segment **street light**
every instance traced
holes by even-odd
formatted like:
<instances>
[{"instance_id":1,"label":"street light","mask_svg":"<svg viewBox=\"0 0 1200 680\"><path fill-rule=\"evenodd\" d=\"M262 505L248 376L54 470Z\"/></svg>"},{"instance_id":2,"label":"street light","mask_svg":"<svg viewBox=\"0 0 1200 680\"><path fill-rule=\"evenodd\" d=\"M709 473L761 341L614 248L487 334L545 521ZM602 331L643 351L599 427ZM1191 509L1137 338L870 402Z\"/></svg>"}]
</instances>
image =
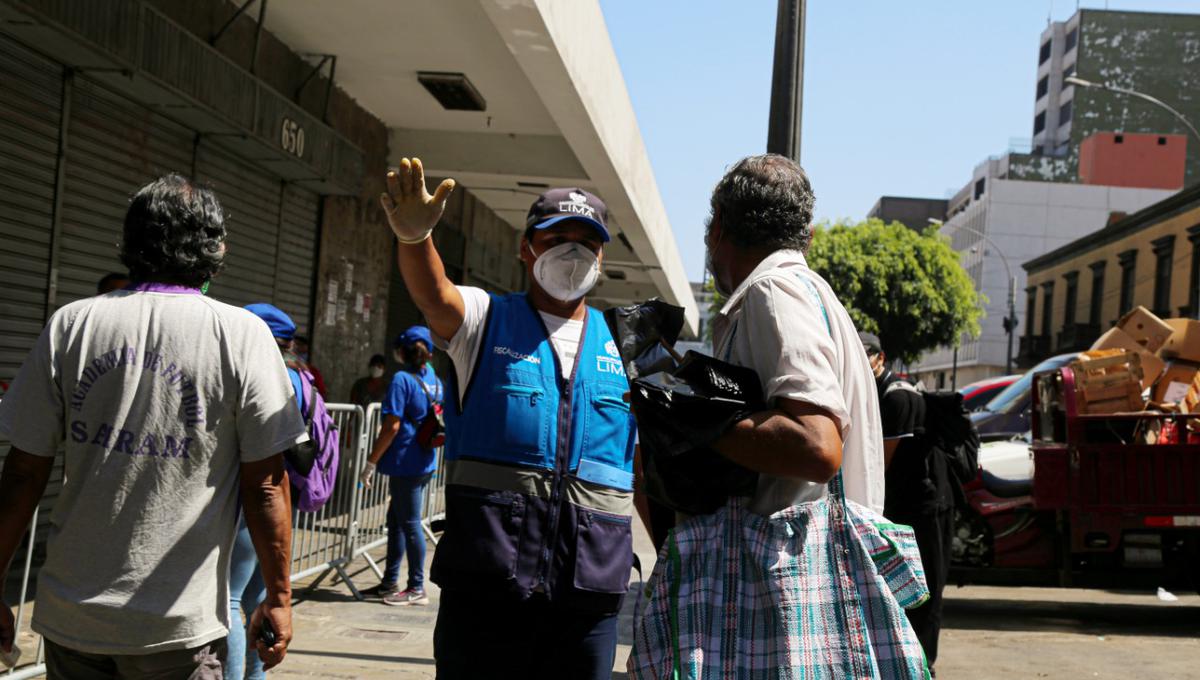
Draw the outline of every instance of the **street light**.
<instances>
[{"instance_id":1,"label":"street light","mask_svg":"<svg viewBox=\"0 0 1200 680\"><path fill-rule=\"evenodd\" d=\"M1178 111L1164 102L1152 96L1141 92L1104 83L1097 83L1074 76L1068 76L1063 82L1080 87L1099 89L1143 99L1166 110L1176 118L1200 141L1200 132Z\"/></svg>"},{"instance_id":2,"label":"street light","mask_svg":"<svg viewBox=\"0 0 1200 680\"><path fill-rule=\"evenodd\" d=\"M1007 335L1006 368L1006 375L1012 375L1012 353L1014 332L1018 323L1015 311L1015 303L1016 281L1007 258L999 247L985 234L972 228L959 225L953 228L963 230L979 236L996 251L1002 260L1009 280L1008 303L1008 313L1003 322L1003 327ZM928 218L929 223L939 226L944 226L945 221L934 218Z\"/></svg>"}]
</instances>

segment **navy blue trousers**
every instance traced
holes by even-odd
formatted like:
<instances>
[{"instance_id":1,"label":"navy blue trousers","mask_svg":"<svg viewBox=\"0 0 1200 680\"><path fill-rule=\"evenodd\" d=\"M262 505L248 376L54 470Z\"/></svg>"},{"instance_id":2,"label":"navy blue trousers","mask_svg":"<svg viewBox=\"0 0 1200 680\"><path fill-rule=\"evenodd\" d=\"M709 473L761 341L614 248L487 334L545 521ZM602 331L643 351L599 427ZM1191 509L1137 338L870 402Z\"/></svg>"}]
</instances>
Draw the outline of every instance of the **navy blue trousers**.
<instances>
[{"instance_id":1,"label":"navy blue trousers","mask_svg":"<svg viewBox=\"0 0 1200 680\"><path fill-rule=\"evenodd\" d=\"M481 678L512 680L609 680L612 676L617 640L617 614L597 614L556 606L539 594L521 603L510 598L496 599L473 592L448 589L442 591L434 637L437 680L477 680Z\"/></svg>"}]
</instances>

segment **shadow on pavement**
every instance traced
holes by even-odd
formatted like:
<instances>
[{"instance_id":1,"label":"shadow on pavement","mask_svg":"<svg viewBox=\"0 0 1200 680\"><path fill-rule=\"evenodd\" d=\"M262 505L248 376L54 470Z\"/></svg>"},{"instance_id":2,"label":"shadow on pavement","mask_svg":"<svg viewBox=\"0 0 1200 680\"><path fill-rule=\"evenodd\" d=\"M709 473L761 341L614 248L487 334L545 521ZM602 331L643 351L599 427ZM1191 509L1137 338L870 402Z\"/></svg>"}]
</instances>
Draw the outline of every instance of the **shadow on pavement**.
<instances>
[{"instance_id":1,"label":"shadow on pavement","mask_svg":"<svg viewBox=\"0 0 1200 680\"><path fill-rule=\"evenodd\" d=\"M431 658L395 656L328 651L302 650L288 650L288 656L295 655L325 657L332 657L364 661L381 662L392 664L409 664L434 665L435 661Z\"/></svg>"},{"instance_id":2,"label":"shadow on pavement","mask_svg":"<svg viewBox=\"0 0 1200 680\"><path fill-rule=\"evenodd\" d=\"M1040 632L1061 632L1100 635L1126 635L1194 638L1200 634L1200 607L1186 606L1171 607L1150 605L987 599L948 599L944 601L944 629Z\"/></svg>"}]
</instances>

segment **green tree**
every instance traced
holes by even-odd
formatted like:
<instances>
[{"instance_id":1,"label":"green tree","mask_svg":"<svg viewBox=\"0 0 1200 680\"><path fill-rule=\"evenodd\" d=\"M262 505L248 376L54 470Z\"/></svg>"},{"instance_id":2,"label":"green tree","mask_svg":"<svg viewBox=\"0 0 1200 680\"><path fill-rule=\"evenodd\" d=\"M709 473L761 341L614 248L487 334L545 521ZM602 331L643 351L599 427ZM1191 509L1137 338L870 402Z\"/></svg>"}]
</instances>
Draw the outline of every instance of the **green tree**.
<instances>
[{"instance_id":1,"label":"green tree","mask_svg":"<svg viewBox=\"0 0 1200 680\"><path fill-rule=\"evenodd\" d=\"M878 334L890 358L912 364L924 352L940 346L957 346L963 333L978 336L984 298L976 289L947 238L931 227L921 234L896 222L885 224L876 218L857 224L843 222L818 226L808 257L809 266L828 281L859 329Z\"/></svg>"}]
</instances>

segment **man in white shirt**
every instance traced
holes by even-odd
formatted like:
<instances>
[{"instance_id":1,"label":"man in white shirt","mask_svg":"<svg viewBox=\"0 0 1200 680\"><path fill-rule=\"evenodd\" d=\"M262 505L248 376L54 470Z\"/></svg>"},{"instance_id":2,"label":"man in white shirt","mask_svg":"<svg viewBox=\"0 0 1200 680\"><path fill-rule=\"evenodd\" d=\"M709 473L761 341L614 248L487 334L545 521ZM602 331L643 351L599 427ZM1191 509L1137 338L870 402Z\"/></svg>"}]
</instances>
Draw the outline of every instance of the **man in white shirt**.
<instances>
[{"instance_id":1,"label":"man in white shirt","mask_svg":"<svg viewBox=\"0 0 1200 680\"><path fill-rule=\"evenodd\" d=\"M249 312L205 297L202 290L221 267L226 252L224 215L212 192L174 174L145 186L133 198L125 219L121 257L134 283L127 288L68 304L53 314L0 406L0 435L12 442L0 481L0 582L42 496L59 448L64 450L65 485L53 511L46 561L39 574L33 628L45 637L47 669L51 678L219 678L228 626L243 624L230 620L229 566L240 498L268 592L249 622L253 640L266 620L275 628L275 645L257 644L267 669L281 662L291 637L289 568L291 531L288 482L281 453L308 438L277 348L266 324ZM8 607L0 607L0 650L13 645L13 617Z\"/></svg>"},{"instance_id":2,"label":"man in white shirt","mask_svg":"<svg viewBox=\"0 0 1200 680\"><path fill-rule=\"evenodd\" d=\"M443 680L494 678L599 680L611 677L617 639L617 613L628 587L632 558L633 418L623 396L630 388L615 343L600 313L585 305L585 296L598 281L604 245L609 239L606 207L598 197L580 188L549 189L531 205L519 251L531 280L528 292L500 296L450 283L430 236L454 183L448 179L429 196L419 160L402 159L399 173L388 173L388 193L381 199L398 242L399 267L413 300L425 315L438 343L452 357L457 387L449 391L446 407L446 527L433 559L430 578L442 588L434 642L437 676Z\"/></svg>"},{"instance_id":3,"label":"man in white shirt","mask_svg":"<svg viewBox=\"0 0 1200 680\"><path fill-rule=\"evenodd\" d=\"M769 409L741 422L714 444L719 453L761 474L757 492L749 507L756 513L769 514L801 502L819 499L840 469L847 497L876 511L884 510L884 464L878 401L873 375L850 317L825 281L808 267L804 255L812 241L813 192L807 176L795 162L776 154L743 158L714 188L706 237L710 269L718 289L728 300L714 321L715 356L758 372Z\"/></svg>"}]
</instances>

